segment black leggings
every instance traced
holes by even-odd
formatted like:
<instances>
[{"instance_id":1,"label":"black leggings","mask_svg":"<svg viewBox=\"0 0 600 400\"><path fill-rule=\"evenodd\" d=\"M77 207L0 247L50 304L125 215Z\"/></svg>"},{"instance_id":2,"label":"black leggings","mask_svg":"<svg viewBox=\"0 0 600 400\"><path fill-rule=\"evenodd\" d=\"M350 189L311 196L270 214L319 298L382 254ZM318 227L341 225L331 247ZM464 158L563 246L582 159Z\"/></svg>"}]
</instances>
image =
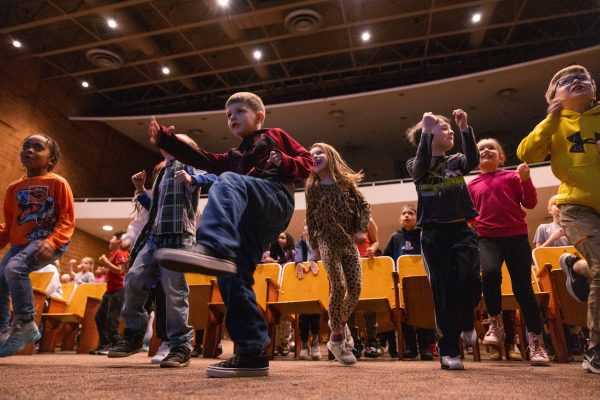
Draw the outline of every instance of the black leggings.
<instances>
[{"instance_id":1,"label":"black leggings","mask_svg":"<svg viewBox=\"0 0 600 400\"><path fill-rule=\"evenodd\" d=\"M320 328L320 324L321 314L302 314L299 318L300 337L303 343L307 343L309 336L309 330L313 341L318 341L319 334Z\"/></svg>"},{"instance_id":2,"label":"black leggings","mask_svg":"<svg viewBox=\"0 0 600 400\"><path fill-rule=\"evenodd\" d=\"M531 267L532 263L531 250L526 234L501 238L491 238L483 237L479 238L479 245L481 265L483 278L483 293L488 313L493 316L500 314L501 310L501 301L502 263L506 262L507 268L511 278L513 291L525 319L529 331L536 334L542 334L542 324L531 281Z\"/></svg>"}]
</instances>

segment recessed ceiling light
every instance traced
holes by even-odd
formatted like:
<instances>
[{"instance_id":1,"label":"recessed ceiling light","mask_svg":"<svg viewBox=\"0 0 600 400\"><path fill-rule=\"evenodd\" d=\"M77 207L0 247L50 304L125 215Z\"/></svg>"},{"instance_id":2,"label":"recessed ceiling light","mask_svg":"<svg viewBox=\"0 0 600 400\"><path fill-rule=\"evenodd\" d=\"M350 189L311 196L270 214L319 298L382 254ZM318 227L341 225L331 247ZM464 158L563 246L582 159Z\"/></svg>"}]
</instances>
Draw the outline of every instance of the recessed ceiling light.
<instances>
[{"instance_id":1,"label":"recessed ceiling light","mask_svg":"<svg viewBox=\"0 0 600 400\"><path fill-rule=\"evenodd\" d=\"M110 28L115 29L116 29L118 25L116 21L113 19L111 18L107 20L107 24Z\"/></svg>"},{"instance_id":2,"label":"recessed ceiling light","mask_svg":"<svg viewBox=\"0 0 600 400\"><path fill-rule=\"evenodd\" d=\"M82 81L81 83L82 87L87 88L89 87L89 82L85 81Z\"/></svg>"},{"instance_id":3,"label":"recessed ceiling light","mask_svg":"<svg viewBox=\"0 0 600 400\"><path fill-rule=\"evenodd\" d=\"M262 52L260 50L256 50L253 52L253 56L256 60L260 60L262 57Z\"/></svg>"},{"instance_id":4,"label":"recessed ceiling light","mask_svg":"<svg viewBox=\"0 0 600 400\"><path fill-rule=\"evenodd\" d=\"M166 66L165 66L163 67L162 68L162 73L165 75L169 75L171 71L170 72L170 68Z\"/></svg>"},{"instance_id":5,"label":"recessed ceiling light","mask_svg":"<svg viewBox=\"0 0 600 400\"><path fill-rule=\"evenodd\" d=\"M22 47L22 43L21 42L17 40L13 40L12 45L17 48L18 48Z\"/></svg>"},{"instance_id":6,"label":"recessed ceiling light","mask_svg":"<svg viewBox=\"0 0 600 400\"><path fill-rule=\"evenodd\" d=\"M471 20L473 23L477 23L481 21L482 16L479 12L472 15Z\"/></svg>"},{"instance_id":7,"label":"recessed ceiling light","mask_svg":"<svg viewBox=\"0 0 600 400\"><path fill-rule=\"evenodd\" d=\"M113 229L113 227L109 225L106 225L102 226L102 229L105 231L112 231Z\"/></svg>"},{"instance_id":8,"label":"recessed ceiling light","mask_svg":"<svg viewBox=\"0 0 600 400\"><path fill-rule=\"evenodd\" d=\"M229 5L229 0L218 0L217 2L219 6L224 7Z\"/></svg>"},{"instance_id":9,"label":"recessed ceiling light","mask_svg":"<svg viewBox=\"0 0 600 400\"><path fill-rule=\"evenodd\" d=\"M370 32L366 31L364 31L361 35L361 40L364 42L366 42L370 40L371 39L371 35Z\"/></svg>"}]
</instances>

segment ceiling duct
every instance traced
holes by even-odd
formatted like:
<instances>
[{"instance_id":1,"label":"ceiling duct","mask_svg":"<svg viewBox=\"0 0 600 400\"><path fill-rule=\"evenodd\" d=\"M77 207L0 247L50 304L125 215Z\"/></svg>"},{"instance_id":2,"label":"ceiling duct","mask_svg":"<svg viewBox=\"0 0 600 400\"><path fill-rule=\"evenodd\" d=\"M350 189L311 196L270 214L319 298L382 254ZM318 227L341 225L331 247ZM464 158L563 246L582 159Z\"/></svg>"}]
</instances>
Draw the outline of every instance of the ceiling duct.
<instances>
[{"instance_id":1,"label":"ceiling duct","mask_svg":"<svg viewBox=\"0 0 600 400\"><path fill-rule=\"evenodd\" d=\"M106 49L94 48L96 49L91 49L86 52L86 57L91 64L99 68L110 69L114 69L120 67L123 63L123 59L116 53L112 51Z\"/></svg>"},{"instance_id":2,"label":"ceiling duct","mask_svg":"<svg viewBox=\"0 0 600 400\"><path fill-rule=\"evenodd\" d=\"M297 34L307 34L315 32L321 25L322 21L321 15L317 12L311 9L298 9L287 15L284 21L284 26L289 32Z\"/></svg>"}]
</instances>

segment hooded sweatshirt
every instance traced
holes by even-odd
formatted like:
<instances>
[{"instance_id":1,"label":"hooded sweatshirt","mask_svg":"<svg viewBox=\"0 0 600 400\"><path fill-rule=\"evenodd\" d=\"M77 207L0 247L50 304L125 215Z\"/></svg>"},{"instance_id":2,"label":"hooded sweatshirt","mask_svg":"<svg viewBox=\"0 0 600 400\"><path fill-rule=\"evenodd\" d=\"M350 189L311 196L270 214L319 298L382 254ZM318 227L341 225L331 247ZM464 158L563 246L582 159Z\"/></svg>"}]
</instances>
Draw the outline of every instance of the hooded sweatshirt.
<instances>
[{"instance_id":1,"label":"hooded sweatshirt","mask_svg":"<svg viewBox=\"0 0 600 400\"><path fill-rule=\"evenodd\" d=\"M582 113L569 110L562 110L560 118L547 117L535 127L533 131L522 140L517 150L517 155L522 161L530 163L543 161L547 155L551 153L551 166L553 173L561 182L556 203L560 205L566 204L588 206L600 213L600 154L597 149L596 142L600 140L600 104Z\"/></svg>"}]
</instances>

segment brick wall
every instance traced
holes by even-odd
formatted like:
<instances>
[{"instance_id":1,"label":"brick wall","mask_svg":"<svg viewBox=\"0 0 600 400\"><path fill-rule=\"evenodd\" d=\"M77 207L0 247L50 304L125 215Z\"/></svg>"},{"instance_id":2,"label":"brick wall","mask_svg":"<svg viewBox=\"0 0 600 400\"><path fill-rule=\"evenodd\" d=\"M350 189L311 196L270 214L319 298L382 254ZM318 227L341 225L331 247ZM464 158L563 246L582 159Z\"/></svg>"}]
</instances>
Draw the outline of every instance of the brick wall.
<instances>
[{"instance_id":1,"label":"brick wall","mask_svg":"<svg viewBox=\"0 0 600 400\"><path fill-rule=\"evenodd\" d=\"M68 118L84 105L86 100L75 79L56 81L43 79L49 72L47 66L38 63L33 59L9 62L4 59L0 61L0 136L1 140L0 173L0 208L4 201L4 188L23 174L18 156L22 140L31 133L44 132L55 138L61 147L61 158L55 171L67 179L71 186L75 197L122 197L131 196L134 190L130 180L132 174L142 169L146 169L150 177L152 168L160 159L160 155L149 150L102 123L72 122ZM77 230L70 252L61 259L65 267L70 254L79 259L85 255L99 255L107 249L107 243ZM0 250L3 255L7 248Z\"/></svg>"}]
</instances>

